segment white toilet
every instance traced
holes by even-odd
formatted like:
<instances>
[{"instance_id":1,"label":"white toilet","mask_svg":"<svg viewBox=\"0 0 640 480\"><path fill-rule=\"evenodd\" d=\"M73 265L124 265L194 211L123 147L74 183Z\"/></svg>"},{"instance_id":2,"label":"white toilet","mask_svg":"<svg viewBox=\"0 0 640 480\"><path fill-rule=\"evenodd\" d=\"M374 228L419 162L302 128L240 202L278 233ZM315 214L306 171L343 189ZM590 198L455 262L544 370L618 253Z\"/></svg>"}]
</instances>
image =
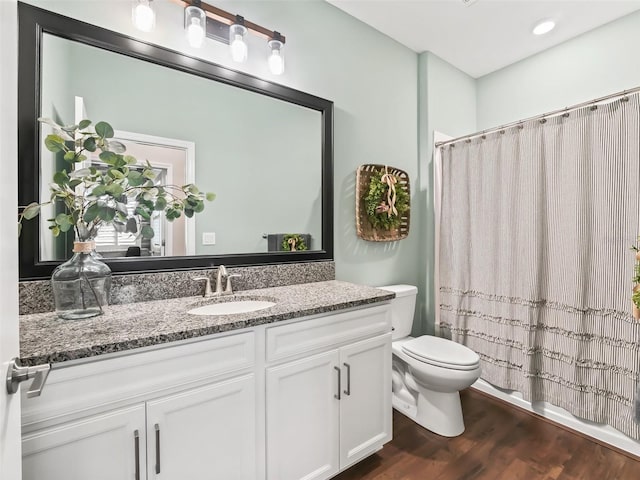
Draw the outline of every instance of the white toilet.
<instances>
[{"instance_id":1,"label":"white toilet","mask_svg":"<svg viewBox=\"0 0 640 480\"><path fill-rule=\"evenodd\" d=\"M464 427L459 391L470 386L480 377L481 371L478 354L465 346L443 338L425 335L416 338L409 336L412 328L417 289L414 285L392 285L377 288L393 291L396 295L391 308L393 332L392 338L393 366L392 379L393 407L425 428L442 436L453 437L463 433Z\"/></svg>"}]
</instances>

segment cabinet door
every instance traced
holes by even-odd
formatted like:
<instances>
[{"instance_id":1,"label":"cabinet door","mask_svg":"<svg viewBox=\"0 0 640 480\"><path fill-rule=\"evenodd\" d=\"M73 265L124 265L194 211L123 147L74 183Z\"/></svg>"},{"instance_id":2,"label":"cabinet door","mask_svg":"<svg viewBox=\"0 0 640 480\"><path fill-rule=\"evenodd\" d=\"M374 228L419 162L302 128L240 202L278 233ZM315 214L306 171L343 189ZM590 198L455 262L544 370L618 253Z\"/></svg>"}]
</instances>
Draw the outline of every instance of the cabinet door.
<instances>
[{"instance_id":1,"label":"cabinet door","mask_svg":"<svg viewBox=\"0 0 640 480\"><path fill-rule=\"evenodd\" d=\"M268 480L317 480L329 478L338 473L339 465L338 435L339 405L338 395L339 389L338 350L328 352L267 369L266 378L267 476Z\"/></svg>"},{"instance_id":2,"label":"cabinet door","mask_svg":"<svg viewBox=\"0 0 640 480\"><path fill-rule=\"evenodd\" d=\"M371 454L392 438L391 373L391 333L343 347L340 351L340 365L343 370L342 397L340 404L340 468L342 469Z\"/></svg>"},{"instance_id":3,"label":"cabinet door","mask_svg":"<svg viewBox=\"0 0 640 480\"><path fill-rule=\"evenodd\" d=\"M145 416L144 403L132 407L34 432L23 437L23 480L141 480L146 478L145 466L146 462Z\"/></svg>"},{"instance_id":4,"label":"cabinet door","mask_svg":"<svg viewBox=\"0 0 640 480\"><path fill-rule=\"evenodd\" d=\"M255 376L251 374L147 402L148 467L148 479L187 480L217 479L232 480L248 480L256 478L255 393Z\"/></svg>"}]
</instances>

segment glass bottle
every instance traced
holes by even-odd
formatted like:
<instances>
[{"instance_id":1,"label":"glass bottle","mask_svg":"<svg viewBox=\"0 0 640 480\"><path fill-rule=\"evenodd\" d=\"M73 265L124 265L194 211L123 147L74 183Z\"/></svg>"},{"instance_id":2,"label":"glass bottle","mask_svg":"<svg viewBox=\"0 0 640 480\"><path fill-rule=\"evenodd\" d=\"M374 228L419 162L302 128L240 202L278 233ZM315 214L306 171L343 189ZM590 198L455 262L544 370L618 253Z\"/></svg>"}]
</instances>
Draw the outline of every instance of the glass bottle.
<instances>
[{"instance_id":1,"label":"glass bottle","mask_svg":"<svg viewBox=\"0 0 640 480\"><path fill-rule=\"evenodd\" d=\"M111 283L111 269L94 254L95 242L91 241L74 242L72 258L55 269L51 278L56 310L57 314L60 318L70 320L87 318L103 314L108 302Z\"/></svg>"}]
</instances>

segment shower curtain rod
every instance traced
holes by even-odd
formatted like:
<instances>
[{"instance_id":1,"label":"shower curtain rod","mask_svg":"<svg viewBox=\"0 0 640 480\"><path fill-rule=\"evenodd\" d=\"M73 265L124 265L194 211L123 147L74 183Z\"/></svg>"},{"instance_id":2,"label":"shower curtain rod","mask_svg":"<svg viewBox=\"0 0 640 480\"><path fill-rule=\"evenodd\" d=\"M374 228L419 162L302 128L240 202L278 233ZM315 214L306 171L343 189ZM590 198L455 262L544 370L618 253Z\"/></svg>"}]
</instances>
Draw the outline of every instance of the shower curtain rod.
<instances>
[{"instance_id":1,"label":"shower curtain rod","mask_svg":"<svg viewBox=\"0 0 640 480\"><path fill-rule=\"evenodd\" d=\"M604 101L618 97L625 97L630 94L640 92L640 87L634 87L636 88L625 90L612 94L607 95L596 99L584 102L562 109L555 110L541 115L537 115L489 129L458 137L450 140L435 143L436 148L437 148L456 143L462 140L468 140L491 133L502 131L508 128L517 126L532 120L542 120L557 115L571 112L583 107L596 104Z\"/></svg>"}]
</instances>

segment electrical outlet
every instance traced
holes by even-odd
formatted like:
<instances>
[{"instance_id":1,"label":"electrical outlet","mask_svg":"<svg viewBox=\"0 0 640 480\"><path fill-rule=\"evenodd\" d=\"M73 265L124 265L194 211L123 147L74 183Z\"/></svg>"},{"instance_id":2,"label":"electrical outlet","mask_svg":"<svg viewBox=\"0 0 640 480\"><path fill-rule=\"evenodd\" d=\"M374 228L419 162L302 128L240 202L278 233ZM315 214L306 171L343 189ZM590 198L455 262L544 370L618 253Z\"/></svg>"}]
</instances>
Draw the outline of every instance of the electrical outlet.
<instances>
[{"instance_id":1,"label":"electrical outlet","mask_svg":"<svg viewBox=\"0 0 640 480\"><path fill-rule=\"evenodd\" d=\"M207 232L202 234L202 244L205 245L215 245L216 241L216 234L213 232Z\"/></svg>"}]
</instances>

